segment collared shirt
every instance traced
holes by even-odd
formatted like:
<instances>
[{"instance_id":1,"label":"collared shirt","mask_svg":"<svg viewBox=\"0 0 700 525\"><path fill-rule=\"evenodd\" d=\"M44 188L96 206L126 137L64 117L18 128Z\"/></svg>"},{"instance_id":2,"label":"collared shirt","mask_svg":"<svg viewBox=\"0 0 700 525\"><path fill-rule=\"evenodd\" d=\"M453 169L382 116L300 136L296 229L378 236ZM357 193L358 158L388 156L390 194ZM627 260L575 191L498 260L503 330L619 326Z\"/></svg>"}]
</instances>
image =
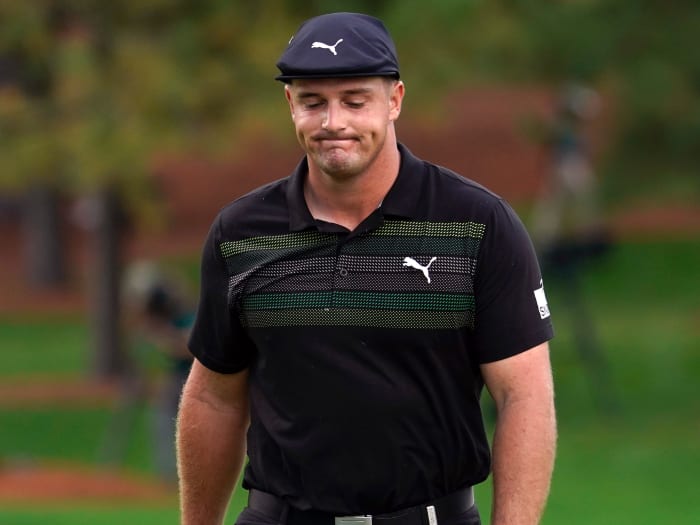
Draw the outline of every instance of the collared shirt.
<instances>
[{"instance_id":1,"label":"collared shirt","mask_svg":"<svg viewBox=\"0 0 700 525\"><path fill-rule=\"evenodd\" d=\"M553 335L538 265L528 234L510 206L487 189L448 170L418 159L400 144L401 165L397 179L379 207L354 230L313 219L304 200L303 186L308 167L304 159L291 176L253 191L223 209L212 226L203 254L201 301L189 348L204 365L223 374L250 368L251 425L244 485L276 494L301 509L313 509L342 514L381 513L428 501L486 479L491 464L479 404L483 383L478 365L512 356L548 340Z\"/></svg>"}]
</instances>

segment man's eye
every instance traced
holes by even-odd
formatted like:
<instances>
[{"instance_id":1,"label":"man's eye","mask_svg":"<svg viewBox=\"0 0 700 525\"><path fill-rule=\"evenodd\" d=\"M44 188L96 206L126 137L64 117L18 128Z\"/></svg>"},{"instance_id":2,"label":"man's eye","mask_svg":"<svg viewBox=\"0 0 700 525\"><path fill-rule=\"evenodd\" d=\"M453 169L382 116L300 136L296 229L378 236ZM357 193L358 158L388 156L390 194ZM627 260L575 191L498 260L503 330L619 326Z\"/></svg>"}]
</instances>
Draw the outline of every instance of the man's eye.
<instances>
[{"instance_id":1,"label":"man's eye","mask_svg":"<svg viewBox=\"0 0 700 525\"><path fill-rule=\"evenodd\" d=\"M312 102L306 102L303 106L307 109L316 109L322 106L322 103L319 101L314 101Z\"/></svg>"},{"instance_id":2,"label":"man's eye","mask_svg":"<svg viewBox=\"0 0 700 525\"><path fill-rule=\"evenodd\" d=\"M356 109L362 108L364 106L364 102L346 102L346 105L351 108Z\"/></svg>"}]
</instances>

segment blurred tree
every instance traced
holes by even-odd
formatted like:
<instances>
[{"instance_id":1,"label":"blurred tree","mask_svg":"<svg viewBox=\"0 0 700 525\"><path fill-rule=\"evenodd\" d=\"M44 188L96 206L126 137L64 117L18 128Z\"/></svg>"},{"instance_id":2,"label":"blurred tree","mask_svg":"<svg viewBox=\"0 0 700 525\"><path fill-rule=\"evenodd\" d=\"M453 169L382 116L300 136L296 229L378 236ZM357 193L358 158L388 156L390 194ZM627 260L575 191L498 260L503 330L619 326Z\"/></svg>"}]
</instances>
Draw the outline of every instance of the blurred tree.
<instances>
[{"instance_id":1,"label":"blurred tree","mask_svg":"<svg viewBox=\"0 0 700 525\"><path fill-rule=\"evenodd\" d=\"M700 57L693 42L700 31L700 3L689 0L666 2L662 0L572 0L553 2L538 0L473 0L462 5L461 36L453 36L455 23L449 29L447 17L440 38L455 42L456 48L445 61L444 71L460 70L449 76L451 82L495 82L548 84L559 87L572 81L592 85L612 100L615 111L616 136L603 169L615 176L605 180L614 184L615 197L619 198L650 180L685 181L680 187L694 190L695 199L700 193L700 179L696 175L700 157ZM405 0L401 16L408 17L413 10L406 2L415 4L415 0ZM426 31L431 31L430 22L434 15L425 17ZM452 0L432 4L455 5Z\"/></svg>"},{"instance_id":2,"label":"blurred tree","mask_svg":"<svg viewBox=\"0 0 700 525\"><path fill-rule=\"evenodd\" d=\"M3 179L10 187L25 183L23 214L26 266L30 283L41 286L61 283L65 276L65 263L61 249L61 232L57 185L46 175L53 167L55 150L52 138L43 126L46 109L45 101L50 89L47 60L43 53L47 43L39 30L40 24L34 12L25 9L18 12L18 22L27 36L26 40L18 37L17 32L3 32L0 41L0 128L0 155L4 160ZM34 173L39 173L43 176L23 180L19 166L25 166Z\"/></svg>"},{"instance_id":3,"label":"blurred tree","mask_svg":"<svg viewBox=\"0 0 700 525\"><path fill-rule=\"evenodd\" d=\"M119 320L118 288L121 259L120 243L126 223L154 223L160 215L149 180L149 162L154 151L205 151L209 154L234 147L239 136L264 129L263 123L270 120L267 102L274 87L272 81L274 57L279 51L278 39L269 39L267 34L292 34L284 15L284 2L272 0L249 3L203 0L195 3L184 0L127 0L107 3L96 0L30 0L23 2L0 0L0 125L0 190L29 195L27 239L30 259L47 265L38 269L45 277L62 259L58 203L61 196L84 197L83 218L93 235L94 302L92 306L95 346L94 370L100 377L121 373L124 362L117 324ZM37 283L54 283L62 277L38 278Z\"/></svg>"}]
</instances>

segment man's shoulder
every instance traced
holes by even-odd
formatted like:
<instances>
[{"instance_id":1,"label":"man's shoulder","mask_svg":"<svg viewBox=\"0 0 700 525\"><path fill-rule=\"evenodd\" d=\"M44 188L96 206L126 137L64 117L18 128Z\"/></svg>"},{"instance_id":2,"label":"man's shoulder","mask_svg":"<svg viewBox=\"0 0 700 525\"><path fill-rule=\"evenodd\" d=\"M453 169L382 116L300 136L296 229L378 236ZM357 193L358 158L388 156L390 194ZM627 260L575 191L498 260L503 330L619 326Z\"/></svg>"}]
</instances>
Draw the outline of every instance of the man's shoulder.
<instances>
[{"instance_id":1,"label":"man's shoulder","mask_svg":"<svg viewBox=\"0 0 700 525\"><path fill-rule=\"evenodd\" d=\"M290 177L286 177L265 184L254 189L236 198L225 205L221 208L219 213L222 218L234 218L249 213L251 209L261 209L261 207L274 207L286 205L286 190Z\"/></svg>"},{"instance_id":2,"label":"man's shoulder","mask_svg":"<svg viewBox=\"0 0 700 525\"><path fill-rule=\"evenodd\" d=\"M484 222L494 208L498 206L503 199L487 187L472 179L466 174L460 173L431 159L422 158L413 154L404 145L400 145L402 156L401 174L393 190L392 208L411 216L420 216L439 221L457 221L464 220Z\"/></svg>"},{"instance_id":3,"label":"man's shoulder","mask_svg":"<svg viewBox=\"0 0 700 525\"><path fill-rule=\"evenodd\" d=\"M440 177L446 191L455 191L478 196L490 202L494 202L502 200L500 196L484 185L468 177L442 165L428 162L429 171L435 175Z\"/></svg>"},{"instance_id":4,"label":"man's shoulder","mask_svg":"<svg viewBox=\"0 0 700 525\"><path fill-rule=\"evenodd\" d=\"M501 197L484 185L469 177L469 174L459 173L451 168L441 164L437 161L415 155L401 143L400 148L403 160L408 171L427 175L425 182L431 185L435 185L436 189L449 192L454 191L464 194L464 193L478 195L487 200L497 201L501 200Z\"/></svg>"},{"instance_id":5,"label":"man's shoulder","mask_svg":"<svg viewBox=\"0 0 700 525\"><path fill-rule=\"evenodd\" d=\"M436 203L440 203L441 213L467 214L482 221L492 214L494 209L507 205L502 197L484 185L443 165L423 160L425 168L424 192L425 198L431 199Z\"/></svg>"}]
</instances>

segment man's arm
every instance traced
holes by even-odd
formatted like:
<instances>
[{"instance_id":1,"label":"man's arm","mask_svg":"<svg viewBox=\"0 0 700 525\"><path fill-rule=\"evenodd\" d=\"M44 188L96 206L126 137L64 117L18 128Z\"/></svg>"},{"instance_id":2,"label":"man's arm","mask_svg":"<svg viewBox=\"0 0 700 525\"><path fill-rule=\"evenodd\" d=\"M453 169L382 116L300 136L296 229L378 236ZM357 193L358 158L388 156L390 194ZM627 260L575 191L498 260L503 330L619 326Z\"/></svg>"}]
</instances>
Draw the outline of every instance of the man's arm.
<instances>
[{"instance_id":1,"label":"man's arm","mask_svg":"<svg viewBox=\"0 0 700 525\"><path fill-rule=\"evenodd\" d=\"M246 434L249 422L248 393L248 371L231 374L221 374L211 371L195 360L182 396L177 428L177 449L180 489L181 525L215 525L223 522L229 501L241 471L246 456Z\"/></svg>"},{"instance_id":2,"label":"man's arm","mask_svg":"<svg viewBox=\"0 0 700 525\"><path fill-rule=\"evenodd\" d=\"M482 365L482 373L486 384L496 404L498 414L493 444L493 496L492 525L535 525L539 523L548 496L556 449L556 425L553 383L547 342L507 359Z\"/></svg>"}]
</instances>

